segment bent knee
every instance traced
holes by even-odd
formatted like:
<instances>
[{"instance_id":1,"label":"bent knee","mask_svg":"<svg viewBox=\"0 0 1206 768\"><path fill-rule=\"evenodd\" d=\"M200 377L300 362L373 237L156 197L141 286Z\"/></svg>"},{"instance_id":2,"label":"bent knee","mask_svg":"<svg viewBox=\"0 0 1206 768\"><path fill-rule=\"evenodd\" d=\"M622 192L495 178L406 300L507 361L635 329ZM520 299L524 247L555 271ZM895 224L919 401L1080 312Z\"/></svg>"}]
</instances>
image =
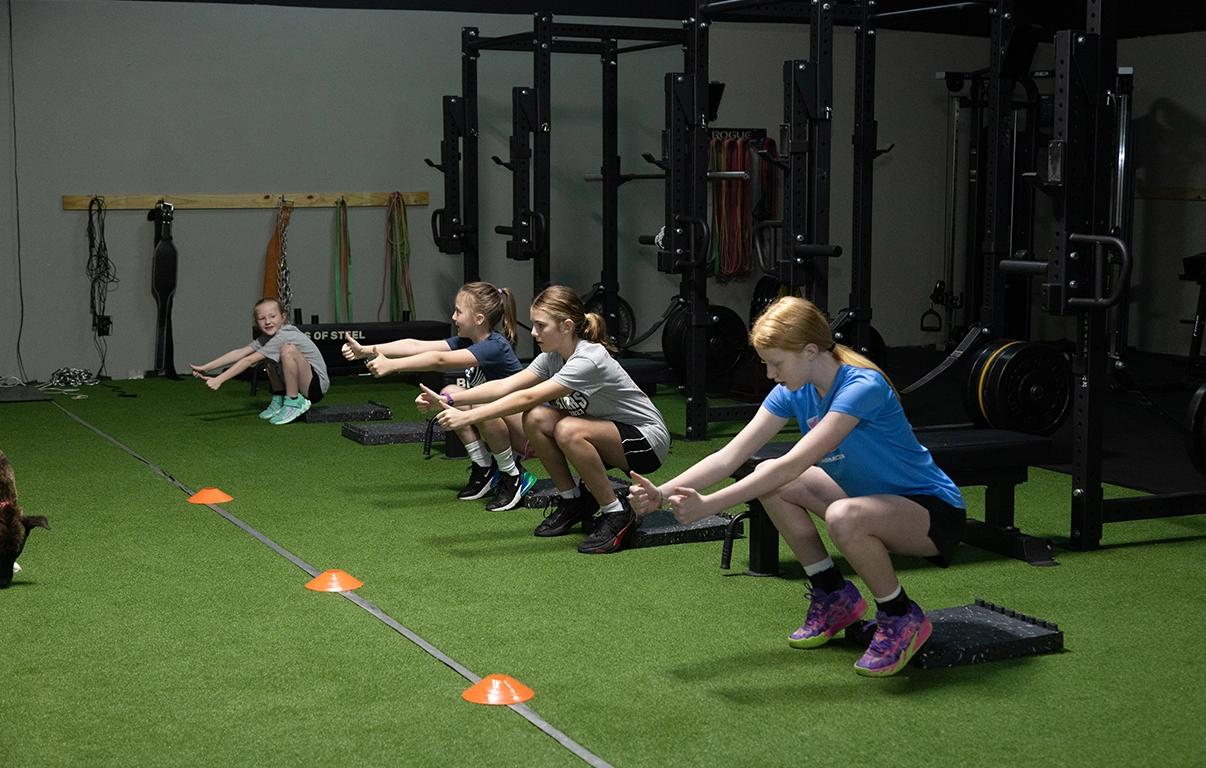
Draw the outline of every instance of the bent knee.
<instances>
[{"instance_id":1,"label":"bent knee","mask_svg":"<svg viewBox=\"0 0 1206 768\"><path fill-rule=\"evenodd\" d=\"M527 411L522 413L522 427L526 435L541 433L547 433L551 434L556 427L557 419L557 412L547 406L536 406Z\"/></svg>"},{"instance_id":2,"label":"bent knee","mask_svg":"<svg viewBox=\"0 0 1206 768\"><path fill-rule=\"evenodd\" d=\"M863 532L866 522L866 518L856 499L847 498L834 501L827 509L824 517L826 529L832 539L837 541L856 536Z\"/></svg>"}]
</instances>

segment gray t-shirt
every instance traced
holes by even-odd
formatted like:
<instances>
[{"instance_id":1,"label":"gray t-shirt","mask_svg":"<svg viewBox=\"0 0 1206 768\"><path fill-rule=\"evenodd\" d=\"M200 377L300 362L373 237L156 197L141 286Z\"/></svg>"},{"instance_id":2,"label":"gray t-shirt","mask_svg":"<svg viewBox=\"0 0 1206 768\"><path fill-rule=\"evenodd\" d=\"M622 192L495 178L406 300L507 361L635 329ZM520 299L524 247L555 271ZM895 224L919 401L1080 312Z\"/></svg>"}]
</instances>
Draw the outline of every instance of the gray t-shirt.
<instances>
[{"instance_id":1,"label":"gray t-shirt","mask_svg":"<svg viewBox=\"0 0 1206 768\"><path fill-rule=\"evenodd\" d=\"M638 429L648 441L659 459L664 462L670 448L670 436L662 415L647 396L602 345L580 339L568 361L557 352L540 353L526 369L544 380L552 380L574 391L570 394L549 403L552 407L564 410L575 417L585 415L627 424Z\"/></svg>"},{"instance_id":2,"label":"gray t-shirt","mask_svg":"<svg viewBox=\"0 0 1206 768\"><path fill-rule=\"evenodd\" d=\"M319 379L321 391L325 394L329 387L329 378L325 362L318 348L309 337L292 324L287 324L281 328L271 337L261 335L250 343L252 349L279 364L281 347L285 344L293 344L304 356Z\"/></svg>"}]
</instances>

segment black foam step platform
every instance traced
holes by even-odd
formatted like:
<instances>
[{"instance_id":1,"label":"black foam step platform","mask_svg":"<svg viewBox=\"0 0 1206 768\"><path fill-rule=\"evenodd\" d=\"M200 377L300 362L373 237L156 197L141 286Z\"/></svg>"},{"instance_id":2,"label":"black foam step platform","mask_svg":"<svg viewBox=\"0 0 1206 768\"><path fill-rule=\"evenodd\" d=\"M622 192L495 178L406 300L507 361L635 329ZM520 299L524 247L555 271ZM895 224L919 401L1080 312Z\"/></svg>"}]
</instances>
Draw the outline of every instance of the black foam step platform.
<instances>
[{"instance_id":1,"label":"black foam step platform","mask_svg":"<svg viewBox=\"0 0 1206 768\"><path fill-rule=\"evenodd\" d=\"M423 421L413 422L370 423L344 423L341 431L342 435L363 445L385 445L389 444L425 442L427 422ZM445 433L438 423L433 426L432 442L445 440Z\"/></svg>"},{"instance_id":2,"label":"black foam step platform","mask_svg":"<svg viewBox=\"0 0 1206 768\"><path fill-rule=\"evenodd\" d=\"M626 544L627 548L636 548L707 541L723 541L731 517L726 514L710 516L685 526L680 524L669 509L658 509L646 515L642 526L633 533ZM739 522L734 532L739 535L743 532Z\"/></svg>"},{"instance_id":3,"label":"black foam step platform","mask_svg":"<svg viewBox=\"0 0 1206 768\"><path fill-rule=\"evenodd\" d=\"M631 549L694 542L723 540L727 526L731 518L727 515L710 516L687 526L680 525L669 510L659 509L646 515L642 525L626 539L625 548ZM539 480L522 501L524 507L541 509L552 506L558 492L550 479ZM627 495L630 482L624 478L608 475L616 495ZM592 526L589 521L583 524L583 529L587 534ZM740 524L736 533L741 533Z\"/></svg>"},{"instance_id":4,"label":"black foam step platform","mask_svg":"<svg viewBox=\"0 0 1206 768\"><path fill-rule=\"evenodd\" d=\"M392 410L387 405L372 401L365 403L325 406L313 406L304 415L302 420L308 423L324 423L358 421L387 421L393 418Z\"/></svg>"},{"instance_id":5,"label":"black foam step platform","mask_svg":"<svg viewBox=\"0 0 1206 768\"><path fill-rule=\"evenodd\" d=\"M934 669L968 665L1061 651L1063 647L1063 633L1056 624L1014 611L977 598L973 604L925 612L934 627L931 636L909 663L922 669ZM846 640L864 647L870 643L874 630L874 622L860 621L846 630Z\"/></svg>"}]
</instances>

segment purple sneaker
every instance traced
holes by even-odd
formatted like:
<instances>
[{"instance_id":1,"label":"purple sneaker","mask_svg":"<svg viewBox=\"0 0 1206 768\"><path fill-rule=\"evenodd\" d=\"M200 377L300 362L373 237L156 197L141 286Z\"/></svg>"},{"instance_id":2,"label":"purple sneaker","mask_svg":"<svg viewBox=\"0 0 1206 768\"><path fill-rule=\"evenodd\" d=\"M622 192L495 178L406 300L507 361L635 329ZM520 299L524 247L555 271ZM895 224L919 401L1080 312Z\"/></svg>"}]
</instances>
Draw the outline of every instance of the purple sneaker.
<instances>
[{"instance_id":1,"label":"purple sneaker","mask_svg":"<svg viewBox=\"0 0 1206 768\"><path fill-rule=\"evenodd\" d=\"M839 591L828 593L815 588L811 590L811 604L808 610L804 624L789 636L789 646L796 648L816 648L826 643L836 634L860 619L867 609L866 601L852 582L847 580L844 587Z\"/></svg>"},{"instance_id":2,"label":"purple sneaker","mask_svg":"<svg viewBox=\"0 0 1206 768\"><path fill-rule=\"evenodd\" d=\"M910 611L903 616L888 616L882 612L877 612L877 627L868 650L855 665L855 672L865 676L890 676L901 670L928 639L932 631L932 624L915 602L910 602Z\"/></svg>"}]
</instances>

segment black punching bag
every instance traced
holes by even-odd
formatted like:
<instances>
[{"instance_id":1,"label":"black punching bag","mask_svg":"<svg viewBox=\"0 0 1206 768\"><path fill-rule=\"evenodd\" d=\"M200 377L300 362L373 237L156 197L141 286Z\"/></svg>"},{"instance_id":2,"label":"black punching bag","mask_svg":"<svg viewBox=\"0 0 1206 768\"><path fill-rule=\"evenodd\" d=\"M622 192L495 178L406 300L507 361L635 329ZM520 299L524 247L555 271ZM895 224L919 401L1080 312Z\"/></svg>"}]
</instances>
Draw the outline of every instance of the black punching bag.
<instances>
[{"instance_id":1,"label":"black punching bag","mask_svg":"<svg viewBox=\"0 0 1206 768\"><path fill-rule=\"evenodd\" d=\"M157 315L155 365L155 375L175 380L179 379L174 367L174 361L171 322L171 309L177 281L177 252L173 242L171 227L174 205L161 201L147 216L155 222L155 243L152 266L152 291L157 304Z\"/></svg>"}]
</instances>

